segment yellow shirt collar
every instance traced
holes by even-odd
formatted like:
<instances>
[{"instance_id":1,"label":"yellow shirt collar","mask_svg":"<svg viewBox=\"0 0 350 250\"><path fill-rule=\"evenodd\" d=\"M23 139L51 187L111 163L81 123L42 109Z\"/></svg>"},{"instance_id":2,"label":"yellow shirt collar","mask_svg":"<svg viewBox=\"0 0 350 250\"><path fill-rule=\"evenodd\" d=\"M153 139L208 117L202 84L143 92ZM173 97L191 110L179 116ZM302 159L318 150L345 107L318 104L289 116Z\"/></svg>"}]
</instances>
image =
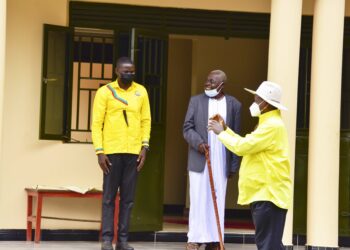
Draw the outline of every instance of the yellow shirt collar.
<instances>
[{"instance_id":1,"label":"yellow shirt collar","mask_svg":"<svg viewBox=\"0 0 350 250\"><path fill-rule=\"evenodd\" d=\"M119 89L123 91L132 91L136 86L135 82L134 81L132 82L130 87L126 90L121 88L119 85L118 80L116 80L111 83L111 84L113 88Z\"/></svg>"},{"instance_id":2,"label":"yellow shirt collar","mask_svg":"<svg viewBox=\"0 0 350 250\"><path fill-rule=\"evenodd\" d=\"M259 124L263 123L265 121L271 117L277 116L281 116L281 113L279 109L275 109L277 110L273 110L265 113L259 116Z\"/></svg>"}]
</instances>

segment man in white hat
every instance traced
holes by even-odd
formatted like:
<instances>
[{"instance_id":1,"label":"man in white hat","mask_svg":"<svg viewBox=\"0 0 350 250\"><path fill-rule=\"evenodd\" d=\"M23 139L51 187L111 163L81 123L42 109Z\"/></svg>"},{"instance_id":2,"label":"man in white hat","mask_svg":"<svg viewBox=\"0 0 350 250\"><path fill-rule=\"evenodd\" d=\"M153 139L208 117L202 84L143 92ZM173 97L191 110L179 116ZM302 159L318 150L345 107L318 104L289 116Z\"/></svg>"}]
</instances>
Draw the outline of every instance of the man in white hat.
<instances>
[{"instance_id":1,"label":"man in white hat","mask_svg":"<svg viewBox=\"0 0 350 250\"><path fill-rule=\"evenodd\" d=\"M278 84L268 81L264 81L256 91L245 89L249 92L255 95L255 101L250 107L250 112L253 117L259 117L259 122L257 127L252 133L248 134L244 137L240 136L227 127L223 121L219 122L212 120L209 123L208 130L212 130L217 134L220 141L231 151L238 155L243 157L239 173L239 192L238 203L242 205L250 205L254 224L256 229L255 234L256 244L259 250L280 250L284 249L282 238L287 210L291 204L291 188L289 155L287 134L285 126L282 120L280 110L287 110L281 103L281 97L282 93L281 88Z\"/></svg>"}]
</instances>

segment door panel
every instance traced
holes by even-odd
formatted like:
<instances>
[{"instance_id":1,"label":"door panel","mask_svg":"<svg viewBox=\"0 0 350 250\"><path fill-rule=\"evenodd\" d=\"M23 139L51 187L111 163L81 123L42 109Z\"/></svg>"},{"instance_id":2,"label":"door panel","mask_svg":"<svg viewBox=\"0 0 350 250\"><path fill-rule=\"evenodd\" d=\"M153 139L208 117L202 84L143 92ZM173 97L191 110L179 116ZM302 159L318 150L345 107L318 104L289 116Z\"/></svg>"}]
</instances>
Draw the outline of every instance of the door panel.
<instances>
[{"instance_id":1,"label":"door panel","mask_svg":"<svg viewBox=\"0 0 350 250\"><path fill-rule=\"evenodd\" d=\"M66 126L68 117L69 97L68 93L69 91L70 55L71 57L72 39L70 28L51 25L44 25L44 40L43 63L42 81L41 112L40 139L47 139L62 140L69 135L69 131Z\"/></svg>"},{"instance_id":2,"label":"door panel","mask_svg":"<svg viewBox=\"0 0 350 250\"><path fill-rule=\"evenodd\" d=\"M148 92L150 103L152 119L152 124L150 144L150 151L147 155L147 159L144 167L139 176L137 187L135 205L132 216L131 226L131 230L136 231L154 231L161 230L162 226L163 206L163 199L164 159L165 137L165 123L166 85L167 53L168 39L167 35L157 33L149 31L133 29L131 43L131 55L136 67L136 75L137 82L144 85Z\"/></svg>"}]
</instances>

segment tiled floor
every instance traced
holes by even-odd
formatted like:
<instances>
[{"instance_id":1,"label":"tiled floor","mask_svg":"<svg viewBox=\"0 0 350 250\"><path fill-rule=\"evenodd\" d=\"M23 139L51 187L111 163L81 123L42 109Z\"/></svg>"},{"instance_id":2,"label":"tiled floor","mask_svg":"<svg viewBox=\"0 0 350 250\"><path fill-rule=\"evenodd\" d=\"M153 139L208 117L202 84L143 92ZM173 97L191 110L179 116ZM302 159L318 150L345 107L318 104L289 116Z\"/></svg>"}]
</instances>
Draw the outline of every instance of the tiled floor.
<instances>
[{"instance_id":1,"label":"tiled floor","mask_svg":"<svg viewBox=\"0 0 350 250\"><path fill-rule=\"evenodd\" d=\"M33 250L37 249L46 250L100 250L100 244L96 242L42 242L38 244L23 242L0 242L0 250ZM137 250L184 250L185 243L165 243L141 242L133 242L131 245ZM253 245L244 245L230 244L226 244L225 247L226 250L232 250L236 249L245 250L254 250L257 248ZM300 247L295 249L301 250L305 248ZM203 247L200 249L204 249Z\"/></svg>"},{"instance_id":2,"label":"tiled floor","mask_svg":"<svg viewBox=\"0 0 350 250\"><path fill-rule=\"evenodd\" d=\"M13 242L0 241L0 250L34 250L38 249L45 250L100 250L100 244L97 242L42 242L39 244L30 243L22 241L22 242ZM132 242L132 246L137 250L184 250L185 243L164 243L160 242L156 243L150 242ZM233 250L237 249L244 250L256 250L255 245L225 244L225 250ZM294 247L294 250L304 250L305 247L298 246L300 247ZM343 250L350 250L350 248L340 248ZM200 249L204 249L203 247Z\"/></svg>"},{"instance_id":3,"label":"tiled floor","mask_svg":"<svg viewBox=\"0 0 350 250\"><path fill-rule=\"evenodd\" d=\"M43 250L100 250L100 242L88 242L66 241L41 241L40 245L32 242L18 241L0 241L0 250L34 250L38 249ZM130 244L137 250L185 250L185 242L181 243L175 242L177 243L151 242L131 242ZM166 233L170 232L179 233L186 233L188 229L187 225L182 225L171 223L164 223L163 229L160 233ZM228 250L255 250L257 249L255 245L245 244L225 244L225 249ZM255 230L243 229L233 229L225 228L225 234L234 234L253 235ZM303 246L294 246L294 250L303 250L306 248ZM343 250L350 250L350 248L340 248ZM204 250L204 246L200 249Z\"/></svg>"}]
</instances>

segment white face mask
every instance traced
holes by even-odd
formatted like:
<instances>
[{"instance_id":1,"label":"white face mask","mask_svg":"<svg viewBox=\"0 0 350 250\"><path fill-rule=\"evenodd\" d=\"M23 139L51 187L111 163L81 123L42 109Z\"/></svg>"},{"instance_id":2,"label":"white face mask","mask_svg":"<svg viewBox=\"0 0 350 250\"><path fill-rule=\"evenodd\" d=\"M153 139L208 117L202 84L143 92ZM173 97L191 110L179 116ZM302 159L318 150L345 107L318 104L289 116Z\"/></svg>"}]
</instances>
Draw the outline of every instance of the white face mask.
<instances>
[{"instance_id":1,"label":"white face mask","mask_svg":"<svg viewBox=\"0 0 350 250\"><path fill-rule=\"evenodd\" d=\"M217 88L209 90L205 89L205 93L208 97L212 98L216 96L220 93L221 89L219 92L218 90L222 85L224 83L221 83Z\"/></svg>"},{"instance_id":2,"label":"white face mask","mask_svg":"<svg viewBox=\"0 0 350 250\"><path fill-rule=\"evenodd\" d=\"M261 115L260 104L264 101L260 102L258 105L256 102L253 102L249 109L252 117L257 117ZM263 109L264 110L266 107Z\"/></svg>"},{"instance_id":3,"label":"white face mask","mask_svg":"<svg viewBox=\"0 0 350 250\"><path fill-rule=\"evenodd\" d=\"M261 112L258 104L254 102L249 108L250 112L252 117L257 117L261 115Z\"/></svg>"}]
</instances>

